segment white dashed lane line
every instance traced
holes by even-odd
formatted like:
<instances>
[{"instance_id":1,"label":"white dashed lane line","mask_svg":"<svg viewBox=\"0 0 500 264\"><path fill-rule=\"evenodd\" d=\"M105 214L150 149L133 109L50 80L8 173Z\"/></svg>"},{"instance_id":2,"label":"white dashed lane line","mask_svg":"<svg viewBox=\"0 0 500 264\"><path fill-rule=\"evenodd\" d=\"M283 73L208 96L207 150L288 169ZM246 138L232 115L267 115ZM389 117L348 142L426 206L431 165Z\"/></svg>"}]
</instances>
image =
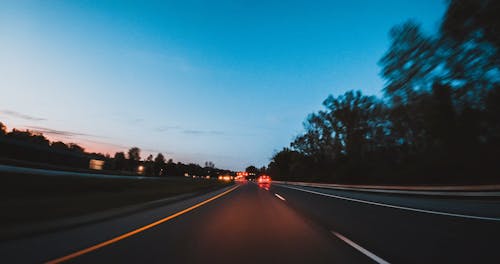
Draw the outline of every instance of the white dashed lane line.
<instances>
[{"instance_id":1,"label":"white dashed lane line","mask_svg":"<svg viewBox=\"0 0 500 264\"><path fill-rule=\"evenodd\" d=\"M340 234L334 231L331 231L331 233L341 240L357 250L365 255L374 261L380 264L387 264L390 263L381 258L364 248L359 245L351 240Z\"/></svg>"},{"instance_id":2,"label":"white dashed lane line","mask_svg":"<svg viewBox=\"0 0 500 264\"><path fill-rule=\"evenodd\" d=\"M275 193L275 196L282 200L282 201L286 201L286 199L279 195L280 194Z\"/></svg>"}]
</instances>

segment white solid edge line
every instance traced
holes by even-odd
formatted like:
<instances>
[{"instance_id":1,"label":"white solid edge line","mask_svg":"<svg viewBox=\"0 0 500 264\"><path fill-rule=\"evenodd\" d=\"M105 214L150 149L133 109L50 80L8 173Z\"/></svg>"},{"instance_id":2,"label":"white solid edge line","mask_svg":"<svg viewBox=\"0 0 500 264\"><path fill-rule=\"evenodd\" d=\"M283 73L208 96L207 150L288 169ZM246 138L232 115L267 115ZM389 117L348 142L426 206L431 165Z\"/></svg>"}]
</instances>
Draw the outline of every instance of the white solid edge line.
<instances>
[{"instance_id":1,"label":"white solid edge line","mask_svg":"<svg viewBox=\"0 0 500 264\"><path fill-rule=\"evenodd\" d=\"M280 194L275 193L275 196L284 201L286 201L286 199L279 195Z\"/></svg>"},{"instance_id":2,"label":"white solid edge line","mask_svg":"<svg viewBox=\"0 0 500 264\"><path fill-rule=\"evenodd\" d=\"M308 190L298 188L279 184L283 187L297 190L311 193L325 196L339 199L374 205L391 208L406 210L424 213L456 217L466 218L480 220L500 221L500 218L490 217L486 217L470 215L459 214L436 211L408 207L393 205L375 202L345 197L329 194Z\"/></svg>"},{"instance_id":3,"label":"white solid edge line","mask_svg":"<svg viewBox=\"0 0 500 264\"><path fill-rule=\"evenodd\" d=\"M420 195L437 196L447 196L470 197L477 197L475 196L484 197L495 197L500 196L500 192L488 192L466 191L423 191L401 190L379 189L360 188L344 187L318 186L306 184L291 184L291 185L308 187L319 188L324 188L336 190L340 190L355 191L375 193L400 194Z\"/></svg>"},{"instance_id":4,"label":"white solid edge line","mask_svg":"<svg viewBox=\"0 0 500 264\"><path fill-rule=\"evenodd\" d=\"M333 184L309 183L297 182L288 182L274 181L278 183L299 186L330 189L337 190L359 191L364 192L386 193L405 194L425 195L442 196L466 196L464 197L473 196L480 196L493 197L500 196L500 191L494 191L490 190L486 191L476 190L478 191L462 190L452 190L454 189L446 190L416 190L394 189L384 189L389 186L372 186L375 188L359 187L351 187L341 186ZM403 186L398 186L401 188L406 188Z\"/></svg>"},{"instance_id":5,"label":"white solid edge line","mask_svg":"<svg viewBox=\"0 0 500 264\"><path fill-rule=\"evenodd\" d=\"M369 251L357 244L351 240L340 234L334 231L331 231L332 234L354 248L362 253L374 261L380 264L389 264L389 262L388 262Z\"/></svg>"}]
</instances>

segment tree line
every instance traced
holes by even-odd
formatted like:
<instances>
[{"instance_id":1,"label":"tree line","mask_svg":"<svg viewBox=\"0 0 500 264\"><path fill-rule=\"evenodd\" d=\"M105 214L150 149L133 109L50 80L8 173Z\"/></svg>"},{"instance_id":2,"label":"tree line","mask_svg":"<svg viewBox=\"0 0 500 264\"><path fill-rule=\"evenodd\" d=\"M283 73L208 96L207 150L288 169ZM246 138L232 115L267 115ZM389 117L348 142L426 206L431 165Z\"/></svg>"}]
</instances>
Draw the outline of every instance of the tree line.
<instances>
[{"instance_id":1,"label":"tree line","mask_svg":"<svg viewBox=\"0 0 500 264\"><path fill-rule=\"evenodd\" d=\"M187 175L192 176L208 176L215 177L222 174L232 174L231 171L216 168L214 163L209 161L205 162L204 166L193 163L185 164L181 162L175 162L171 159L166 160L165 156L159 152L154 158L151 154L144 160L141 159L141 150L137 147L130 148L127 152L116 152L113 157L108 154L86 152L84 148L74 143L67 144L60 141L50 141L41 133L33 131L13 129L9 132L4 124L0 121L0 159L12 161L21 161L48 164L69 168L82 169L89 169L89 163L91 159L95 159L104 161L103 170L117 173L134 174L140 173L149 176L183 176Z\"/></svg>"},{"instance_id":2,"label":"tree line","mask_svg":"<svg viewBox=\"0 0 500 264\"><path fill-rule=\"evenodd\" d=\"M500 21L497 17L500 12L500 2L484 0L453 0L448 2L446 13L442 19L438 33L431 35L424 33L417 22L409 21L394 27L389 31L390 47L379 61L381 76L386 80L382 98L365 95L359 91L350 91L338 96L329 95L323 102L323 110L310 114L304 123L305 132L297 136L289 146L274 154L267 171L276 179L280 179L353 183L473 183L498 182L500 169L500 78Z\"/></svg>"}]
</instances>

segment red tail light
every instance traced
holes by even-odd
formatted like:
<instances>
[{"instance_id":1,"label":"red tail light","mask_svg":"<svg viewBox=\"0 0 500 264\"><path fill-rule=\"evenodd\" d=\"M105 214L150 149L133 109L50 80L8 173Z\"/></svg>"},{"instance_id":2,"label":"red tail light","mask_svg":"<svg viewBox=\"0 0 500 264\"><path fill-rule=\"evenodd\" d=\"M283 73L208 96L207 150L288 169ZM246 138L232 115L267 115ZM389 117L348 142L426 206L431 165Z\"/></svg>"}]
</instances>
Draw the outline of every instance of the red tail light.
<instances>
[{"instance_id":1,"label":"red tail light","mask_svg":"<svg viewBox=\"0 0 500 264\"><path fill-rule=\"evenodd\" d=\"M269 176L261 176L257 179L258 183L267 183L271 182L271 180Z\"/></svg>"}]
</instances>

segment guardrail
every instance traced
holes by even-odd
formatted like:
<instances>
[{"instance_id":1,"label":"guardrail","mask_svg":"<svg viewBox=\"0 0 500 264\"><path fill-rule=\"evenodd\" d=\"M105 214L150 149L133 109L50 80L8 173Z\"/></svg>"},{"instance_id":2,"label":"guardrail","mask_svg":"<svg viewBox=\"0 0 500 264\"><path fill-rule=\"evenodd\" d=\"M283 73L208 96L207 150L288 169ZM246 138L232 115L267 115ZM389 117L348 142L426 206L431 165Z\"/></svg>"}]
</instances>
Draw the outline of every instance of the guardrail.
<instances>
[{"instance_id":1,"label":"guardrail","mask_svg":"<svg viewBox=\"0 0 500 264\"><path fill-rule=\"evenodd\" d=\"M94 173L78 172L59 170L54 170L35 168L20 167L8 165L0 165L0 172L6 172L24 174L33 174L49 176L62 176L85 177L97 178L116 179L144 179L148 180L153 179L164 179L157 177L138 176L126 175L120 175L108 174Z\"/></svg>"},{"instance_id":2,"label":"guardrail","mask_svg":"<svg viewBox=\"0 0 500 264\"><path fill-rule=\"evenodd\" d=\"M79 172L62 170L55 170L35 168L21 167L0 164L0 173L6 173L29 174L51 176L79 177L92 178L108 179L141 180L162 180L175 181L193 179L185 177L173 177L169 176L165 177L162 177L126 175L112 174ZM204 179L203 177L198 179Z\"/></svg>"},{"instance_id":3,"label":"guardrail","mask_svg":"<svg viewBox=\"0 0 500 264\"><path fill-rule=\"evenodd\" d=\"M274 183L310 187L354 191L391 194L429 195L442 196L461 196L482 197L480 196L489 197L496 196L500 197L500 185L480 185L464 186L466 185L458 186L404 186L382 185L348 185L338 184L316 183L302 182L280 181L272 181Z\"/></svg>"}]
</instances>

